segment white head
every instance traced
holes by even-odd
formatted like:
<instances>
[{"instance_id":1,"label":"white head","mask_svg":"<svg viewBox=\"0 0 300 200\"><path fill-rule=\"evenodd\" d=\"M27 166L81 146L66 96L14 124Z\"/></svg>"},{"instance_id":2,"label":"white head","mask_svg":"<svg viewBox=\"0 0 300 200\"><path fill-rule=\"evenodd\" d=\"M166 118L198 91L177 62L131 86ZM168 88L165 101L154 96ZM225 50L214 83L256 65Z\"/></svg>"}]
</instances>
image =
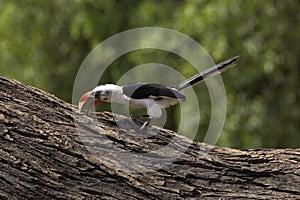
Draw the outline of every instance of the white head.
<instances>
[{"instance_id":1,"label":"white head","mask_svg":"<svg viewBox=\"0 0 300 200\"><path fill-rule=\"evenodd\" d=\"M98 86L95 88L90 92L90 97L95 99L99 99L101 101L111 102L111 99L114 94L120 92L120 86L115 85L111 84L104 84L106 85L102 85Z\"/></svg>"},{"instance_id":2,"label":"white head","mask_svg":"<svg viewBox=\"0 0 300 200\"><path fill-rule=\"evenodd\" d=\"M99 101L111 102L112 99L115 94L119 94L122 92L122 88L119 86L111 84L104 84L106 85L101 85L96 87L91 91L89 91L82 95L79 101L79 111L81 111L85 103L90 99L94 99L89 108L89 111L93 109L93 107L97 104L101 102Z\"/></svg>"}]
</instances>

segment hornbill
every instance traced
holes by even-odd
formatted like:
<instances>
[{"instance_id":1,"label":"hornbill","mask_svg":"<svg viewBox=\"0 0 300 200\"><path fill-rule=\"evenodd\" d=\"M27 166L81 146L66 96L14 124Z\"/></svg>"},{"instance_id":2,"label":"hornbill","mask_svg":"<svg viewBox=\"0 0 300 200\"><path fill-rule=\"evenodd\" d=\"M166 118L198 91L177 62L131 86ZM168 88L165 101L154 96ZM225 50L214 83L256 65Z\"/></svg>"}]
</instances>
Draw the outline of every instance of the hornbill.
<instances>
[{"instance_id":1,"label":"hornbill","mask_svg":"<svg viewBox=\"0 0 300 200\"><path fill-rule=\"evenodd\" d=\"M188 87L201 82L208 78L212 77L226 70L235 65L237 60L239 56L234 57L226 60L212 67L197 74L177 85L169 87L156 83L140 82L129 83L122 86L111 84L107 84L98 86L82 95L79 101L79 111L81 111L84 105L89 99L93 99L93 101L89 107L89 114L93 107L101 101L117 103L127 105L138 108L143 108L147 109L147 116L149 120L146 121L140 129L140 130L150 123L150 120L160 118L162 114L162 109L166 108L170 106L186 100L186 97L180 91Z\"/></svg>"}]
</instances>

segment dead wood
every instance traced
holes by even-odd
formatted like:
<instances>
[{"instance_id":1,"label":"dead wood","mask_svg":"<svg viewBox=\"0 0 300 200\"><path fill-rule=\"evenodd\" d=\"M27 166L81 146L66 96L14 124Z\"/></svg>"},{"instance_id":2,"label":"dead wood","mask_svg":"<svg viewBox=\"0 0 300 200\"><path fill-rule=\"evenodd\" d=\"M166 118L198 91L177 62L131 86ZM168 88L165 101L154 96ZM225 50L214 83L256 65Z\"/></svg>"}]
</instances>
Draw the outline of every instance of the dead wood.
<instances>
[{"instance_id":1,"label":"dead wood","mask_svg":"<svg viewBox=\"0 0 300 200\"><path fill-rule=\"evenodd\" d=\"M243 198L252 199L300 199L300 149L268 149L238 150L194 142L171 131L153 127L143 132L135 131L131 126L128 118L107 112L97 113L94 119L76 111L76 107L64 102L54 96L35 88L4 78L0 78L1 89L0 102L0 135L1 139L0 148L0 199L7 199L146 199L208 199L212 198L239 199ZM125 125L122 129L117 124Z\"/></svg>"}]
</instances>

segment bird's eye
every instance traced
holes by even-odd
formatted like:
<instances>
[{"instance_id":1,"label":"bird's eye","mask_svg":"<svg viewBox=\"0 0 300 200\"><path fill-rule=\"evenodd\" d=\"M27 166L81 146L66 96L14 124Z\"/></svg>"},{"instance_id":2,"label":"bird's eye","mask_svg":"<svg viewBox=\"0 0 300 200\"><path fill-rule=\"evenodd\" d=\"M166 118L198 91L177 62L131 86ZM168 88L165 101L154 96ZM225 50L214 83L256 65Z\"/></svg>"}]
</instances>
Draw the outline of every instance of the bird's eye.
<instances>
[{"instance_id":1,"label":"bird's eye","mask_svg":"<svg viewBox=\"0 0 300 200\"><path fill-rule=\"evenodd\" d=\"M102 91L100 90L96 91L95 90L94 96L96 99L100 99L100 97L102 93Z\"/></svg>"}]
</instances>

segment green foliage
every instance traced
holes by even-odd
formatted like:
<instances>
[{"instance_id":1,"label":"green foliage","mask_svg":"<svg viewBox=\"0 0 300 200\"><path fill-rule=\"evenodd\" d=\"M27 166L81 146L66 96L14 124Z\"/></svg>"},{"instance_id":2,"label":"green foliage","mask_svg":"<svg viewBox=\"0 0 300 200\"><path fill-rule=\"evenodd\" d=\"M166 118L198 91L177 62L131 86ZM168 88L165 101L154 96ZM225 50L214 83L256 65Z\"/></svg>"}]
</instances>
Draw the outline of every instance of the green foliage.
<instances>
[{"instance_id":1,"label":"green foliage","mask_svg":"<svg viewBox=\"0 0 300 200\"><path fill-rule=\"evenodd\" d=\"M220 0L210 1L204 0L174 1L168 0L164 1L148 0L135 1L107 0L54 0L50 1L36 0L2 0L0 10L0 44L1 76L12 78L40 88L50 92L65 100L70 102L73 84L79 66L90 51L103 40L122 31L138 27L155 26L173 29L188 35L197 41L203 46L216 62L237 55L241 56L238 66L222 75L227 94L227 118L218 145L242 148L273 147L299 147L300 142L300 125L299 82L300 50L299 1L291 0L280 1L276 0L261 1L257 0ZM177 56L157 50L144 50L130 53L121 57L112 64L102 82L115 82L128 70L137 65L148 63L161 63L175 68L187 77L196 73L195 69L183 59ZM201 111L201 120L196 140L202 140L208 127L211 113L210 98L205 84L194 87L197 92ZM178 116L180 109L176 107L169 110L167 127L175 129L179 121Z\"/></svg>"}]
</instances>

